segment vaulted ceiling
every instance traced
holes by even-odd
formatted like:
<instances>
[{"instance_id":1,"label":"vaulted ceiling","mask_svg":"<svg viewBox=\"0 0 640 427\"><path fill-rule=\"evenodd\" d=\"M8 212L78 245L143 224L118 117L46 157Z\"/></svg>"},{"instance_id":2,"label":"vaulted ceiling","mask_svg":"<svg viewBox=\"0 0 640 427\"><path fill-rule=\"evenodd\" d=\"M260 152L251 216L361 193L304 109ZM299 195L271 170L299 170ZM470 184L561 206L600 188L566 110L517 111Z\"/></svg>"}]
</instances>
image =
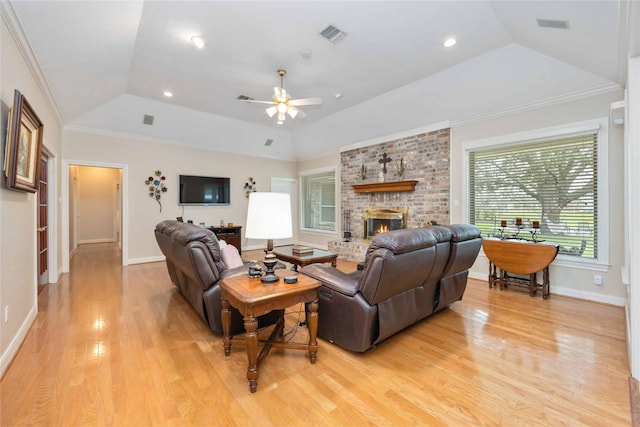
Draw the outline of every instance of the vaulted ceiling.
<instances>
[{"instance_id":1,"label":"vaulted ceiling","mask_svg":"<svg viewBox=\"0 0 640 427\"><path fill-rule=\"evenodd\" d=\"M134 135L169 142L291 159L312 157L364 139L447 120L460 121L530 105L614 90L625 86L627 18L623 1L355 1L287 1L283 2L215 1L11 1L4 9L15 31L23 33L60 116L65 128ZM307 117L286 120L281 126L264 112L266 106L238 101L240 95L262 100L271 100L274 86L279 86L278 67L288 70L283 86L293 98L322 97L323 105L300 107ZM319 34L330 24L347 34L336 44ZM192 36L203 37L205 44L200 50L191 43ZM542 27L538 20L551 20L551 26L564 23L567 28ZM458 44L445 49L443 40L454 36ZM154 116L153 126L142 123L144 115ZM268 137L279 143L265 148ZM163 95L166 90L174 94L170 99Z\"/></svg>"}]
</instances>

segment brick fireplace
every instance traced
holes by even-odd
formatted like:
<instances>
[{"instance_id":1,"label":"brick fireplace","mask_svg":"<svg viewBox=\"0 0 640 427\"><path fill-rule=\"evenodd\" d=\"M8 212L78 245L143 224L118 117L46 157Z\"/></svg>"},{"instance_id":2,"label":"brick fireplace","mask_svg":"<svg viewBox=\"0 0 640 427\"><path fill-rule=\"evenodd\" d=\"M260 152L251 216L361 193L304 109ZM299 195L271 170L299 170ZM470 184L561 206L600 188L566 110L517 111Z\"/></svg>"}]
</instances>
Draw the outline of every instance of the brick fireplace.
<instances>
[{"instance_id":1,"label":"brick fireplace","mask_svg":"<svg viewBox=\"0 0 640 427\"><path fill-rule=\"evenodd\" d=\"M450 192L450 128L446 128L341 152L340 178L341 182L341 206L342 214L348 213L350 219L344 223L339 235L349 231L352 237L350 242L346 242L342 239L329 243L329 249L338 253L341 258L357 261L362 261L371 236L368 232L368 226L362 226L365 222L365 211L371 210L405 211L403 227L408 228L426 227L430 222L449 224ZM378 183L382 180L388 182L411 180L417 181L415 188L410 191L387 191L359 193L354 190L354 185ZM381 169L385 164L387 171L385 175ZM345 228L345 224L351 224L350 229Z\"/></svg>"}]
</instances>

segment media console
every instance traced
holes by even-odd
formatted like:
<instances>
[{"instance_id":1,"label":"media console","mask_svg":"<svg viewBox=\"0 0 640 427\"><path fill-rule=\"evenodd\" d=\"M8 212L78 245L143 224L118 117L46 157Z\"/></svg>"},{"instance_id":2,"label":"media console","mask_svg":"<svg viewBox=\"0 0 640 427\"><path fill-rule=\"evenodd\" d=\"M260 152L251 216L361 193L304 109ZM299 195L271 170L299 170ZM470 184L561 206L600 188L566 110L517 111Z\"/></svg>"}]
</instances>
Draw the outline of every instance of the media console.
<instances>
[{"instance_id":1,"label":"media console","mask_svg":"<svg viewBox=\"0 0 640 427\"><path fill-rule=\"evenodd\" d=\"M241 241L242 243L241 232L242 226L220 227L213 227L207 227L216 234L218 240L225 240L227 244L232 245L237 248L239 253L241 254Z\"/></svg>"}]
</instances>

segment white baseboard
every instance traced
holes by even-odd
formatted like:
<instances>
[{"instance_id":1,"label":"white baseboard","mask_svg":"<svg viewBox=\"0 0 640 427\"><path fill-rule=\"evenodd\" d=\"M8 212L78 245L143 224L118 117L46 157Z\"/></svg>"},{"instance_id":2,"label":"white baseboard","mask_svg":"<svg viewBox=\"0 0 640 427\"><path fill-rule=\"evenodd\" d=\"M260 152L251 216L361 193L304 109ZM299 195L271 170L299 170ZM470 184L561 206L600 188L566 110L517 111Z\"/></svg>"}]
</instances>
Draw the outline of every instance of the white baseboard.
<instances>
[{"instance_id":1,"label":"white baseboard","mask_svg":"<svg viewBox=\"0 0 640 427\"><path fill-rule=\"evenodd\" d=\"M99 239L90 239L80 240L78 244L82 244L101 243L112 243L118 241L114 238L101 238Z\"/></svg>"},{"instance_id":2,"label":"white baseboard","mask_svg":"<svg viewBox=\"0 0 640 427\"><path fill-rule=\"evenodd\" d=\"M617 297L568 288L560 287L551 285L551 297L555 294L565 296L581 299L623 307L625 306L625 299L621 297ZM468 277L486 282L488 278L488 273L470 272Z\"/></svg>"},{"instance_id":3,"label":"white baseboard","mask_svg":"<svg viewBox=\"0 0 640 427\"><path fill-rule=\"evenodd\" d=\"M152 257L146 257L130 259L128 261L128 265L137 264L149 263L156 262L164 262L166 257L162 256L154 256Z\"/></svg>"},{"instance_id":4,"label":"white baseboard","mask_svg":"<svg viewBox=\"0 0 640 427\"><path fill-rule=\"evenodd\" d=\"M30 330L31 327L35 321L37 314L37 303L30 311L16 334L11 341L5 352L4 352L0 358L0 378L4 375L20 348Z\"/></svg>"}]
</instances>

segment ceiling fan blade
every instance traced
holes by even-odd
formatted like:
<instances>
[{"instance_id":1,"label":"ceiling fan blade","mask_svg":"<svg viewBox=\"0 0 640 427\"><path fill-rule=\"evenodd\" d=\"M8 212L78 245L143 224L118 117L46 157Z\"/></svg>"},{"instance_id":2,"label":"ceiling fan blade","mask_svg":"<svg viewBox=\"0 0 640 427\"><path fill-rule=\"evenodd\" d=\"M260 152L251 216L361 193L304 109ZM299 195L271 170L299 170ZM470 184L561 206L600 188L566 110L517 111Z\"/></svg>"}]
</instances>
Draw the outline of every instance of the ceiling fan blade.
<instances>
[{"instance_id":1,"label":"ceiling fan blade","mask_svg":"<svg viewBox=\"0 0 640 427\"><path fill-rule=\"evenodd\" d=\"M289 105L297 106L314 105L318 105L322 104L322 99L318 97L314 97L310 98L306 98L290 100Z\"/></svg>"},{"instance_id":2,"label":"ceiling fan blade","mask_svg":"<svg viewBox=\"0 0 640 427\"><path fill-rule=\"evenodd\" d=\"M250 103L264 104L275 105L276 103L272 101L266 101L250 99L246 99L248 100L241 100L239 101Z\"/></svg>"},{"instance_id":3,"label":"ceiling fan blade","mask_svg":"<svg viewBox=\"0 0 640 427\"><path fill-rule=\"evenodd\" d=\"M274 96L275 98L279 98L280 96L280 88L278 87L274 87Z\"/></svg>"}]
</instances>

